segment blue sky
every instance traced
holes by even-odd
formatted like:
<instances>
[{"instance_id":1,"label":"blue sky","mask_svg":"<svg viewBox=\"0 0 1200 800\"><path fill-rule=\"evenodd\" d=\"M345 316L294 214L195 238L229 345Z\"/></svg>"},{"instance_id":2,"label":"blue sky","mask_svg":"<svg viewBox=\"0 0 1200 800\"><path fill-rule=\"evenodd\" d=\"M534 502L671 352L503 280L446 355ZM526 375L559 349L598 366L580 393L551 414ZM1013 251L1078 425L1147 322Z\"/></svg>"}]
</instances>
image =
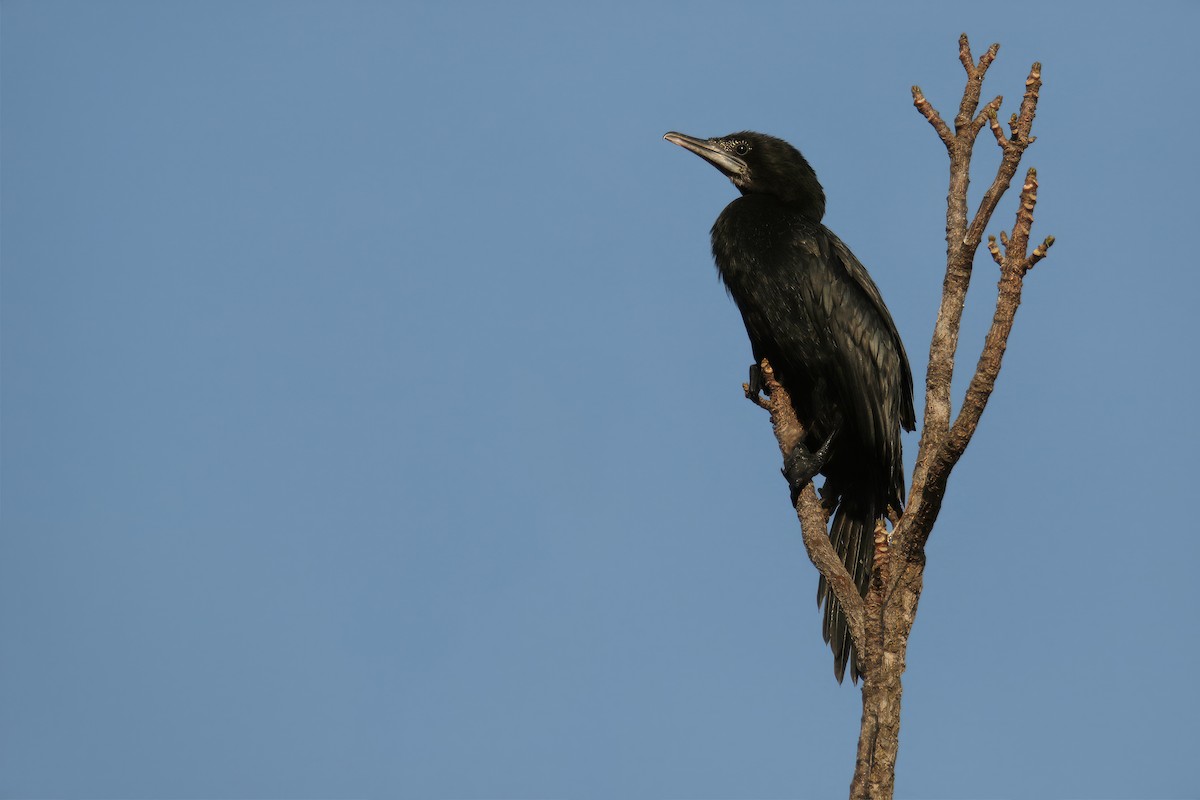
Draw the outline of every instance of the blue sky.
<instances>
[{"instance_id":1,"label":"blue sky","mask_svg":"<svg viewBox=\"0 0 1200 800\"><path fill-rule=\"evenodd\" d=\"M766 419L739 395L750 356L738 315L715 279L706 232L735 189L696 158L660 140L667 129L708 136L749 128L784 136L803 150L826 185L829 224L870 268L893 312L921 382L943 269L946 155L908 94L915 82L949 118L963 85L956 36L1003 44L985 91L1013 110L1031 61L1043 61L1045 86L1028 161L1042 179L1035 236L1057 235L1058 245L1030 277L997 392L952 484L928 553L926 587L909 655L897 796L915 798L1161 798L1194 796L1197 589L1195 247L1198 114L1191 87L1196 4L882 7L688 2L657 5L5 2L0 7L2 119L0 633L0 796L62 798L812 798L844 795L852 769L860 696L834 682L814 600L817 575L805 557ZM964 328L961 364L972 366L990 316L996 271L983 252ZM972 197L981 194L998 155L984 135ZM1013 197L990 228L1011 227Z\"/></svg>"}]
</instances>

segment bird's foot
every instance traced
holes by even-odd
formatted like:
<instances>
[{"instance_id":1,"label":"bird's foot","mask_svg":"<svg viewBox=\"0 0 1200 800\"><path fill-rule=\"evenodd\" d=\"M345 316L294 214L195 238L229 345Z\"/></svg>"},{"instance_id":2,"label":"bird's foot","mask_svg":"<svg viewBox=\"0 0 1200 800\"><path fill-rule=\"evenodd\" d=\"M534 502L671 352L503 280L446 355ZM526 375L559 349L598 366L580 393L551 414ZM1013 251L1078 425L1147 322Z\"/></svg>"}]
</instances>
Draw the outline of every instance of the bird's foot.
<instances>
[{"instance_id":1,"label":"bird's foot","mask_svg":"<svg viewBox=\"0 0 1200 800\"><path fill-rule=\"evenodd\" d=\"M801 442L797 444L790 454L784 459L784 465L781 471L789 485L794 506L801 491L824 466L828 459L832 443L836 435L836 429L815 452L810 450Z\"/></svg>"},{"instance_id":2,"label":"bird's foot","mask_svg":"<svg viewBox=\"0 0 1200 800\"><path fill-rule=\"evenodd\" d=\"M748 381L745 387L747 397L752 399L756 398L764 392L765 385L763 379L762 368L757 362L749 366L749 372Z\"/></svg>"}]
</instances>

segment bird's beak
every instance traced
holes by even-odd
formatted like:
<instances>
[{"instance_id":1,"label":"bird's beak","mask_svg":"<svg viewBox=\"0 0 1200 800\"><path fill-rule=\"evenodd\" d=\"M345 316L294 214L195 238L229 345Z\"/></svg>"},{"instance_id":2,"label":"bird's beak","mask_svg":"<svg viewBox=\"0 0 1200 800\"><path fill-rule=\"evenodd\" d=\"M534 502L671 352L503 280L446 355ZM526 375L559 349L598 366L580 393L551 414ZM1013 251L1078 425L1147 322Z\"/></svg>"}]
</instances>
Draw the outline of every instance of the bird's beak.
<instances>
[{"instance_id":1,"label":"bird's beak","mask_svg":"<svg viewBox=\"0 0 1200 800\"><path fill-rule=\"evenodd\" d=\"M698 155L713 165L729 178L734 179L744 177L748 172L748 166L746 162L713 143L713 140L703 140L673 131L664 135L664 139L680 146Z\"/></svg>"}]
</instances>

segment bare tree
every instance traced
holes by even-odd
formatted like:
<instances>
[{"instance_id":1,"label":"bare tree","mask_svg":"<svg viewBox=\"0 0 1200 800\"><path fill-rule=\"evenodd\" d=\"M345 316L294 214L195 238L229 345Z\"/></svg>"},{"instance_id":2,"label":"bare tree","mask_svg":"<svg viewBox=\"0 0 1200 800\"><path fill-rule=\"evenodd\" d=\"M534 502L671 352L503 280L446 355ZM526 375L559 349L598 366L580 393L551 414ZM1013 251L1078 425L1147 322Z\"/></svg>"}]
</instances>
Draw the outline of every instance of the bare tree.
<instances>
[{"instance_id":1,"label":"bare tree","mask_svg":"<svg viewBox=\"0 0 1200 800\"><path fill-rule=\"evenodd\" d=\"M1035 140L1030 134L1041 85L1041 64L1032 64L1019 111L1011 116L1007 137L996 118L1003 99L998 95L978 111L983 80L1000 47L995 43L975 62L965 33L959 39L959 56L968 77L952 131L916 85L912 90L915 106L934 128L946 148L950 163L946 230L947 252L943 294L930 348L923 429L906 507L899 516L892 514L892 530L877 525L874 567L866 596L860 596L853 580L827 536L827 512L810 482L799 495L796 505L806 551L842 606L860 662L863 714L850 798L892 798L899 733L901 693L906 651L922 588L926 544L940 509L949 476L971 439L995 385L1027 272L1044 257L1055 239L1048 237L1031 252L1027 252L1038 188L1036 170L1028 169L1011 233L988 237L988 249L1000 272L994 318L958 414L952 421L951 384L963 309L976 254L997 204L1009 187L1026 148ZM786 457L805 434L788 397L765 360L762 364L766 397L746 395L769 412L781 450ZM1002 153L1001 163L974 216L968 214L967 193L973 146L984 127L989 127Z\"/></svg>"}]
</instances>

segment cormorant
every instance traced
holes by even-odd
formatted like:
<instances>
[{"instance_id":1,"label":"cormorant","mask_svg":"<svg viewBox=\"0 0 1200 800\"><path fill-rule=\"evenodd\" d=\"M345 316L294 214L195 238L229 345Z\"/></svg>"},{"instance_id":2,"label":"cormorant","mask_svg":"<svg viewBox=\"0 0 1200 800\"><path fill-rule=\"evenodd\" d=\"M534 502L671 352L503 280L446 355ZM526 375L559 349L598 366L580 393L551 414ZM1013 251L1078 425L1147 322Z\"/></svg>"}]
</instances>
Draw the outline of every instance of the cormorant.
<instances>
[{"instance_id":1,"label":"cormorant","mask_svg":"<svg viewBox=\"0 0 1200 800\"><path fill-rule=\"evenodd\" d=\"M905 494L900 429L915 429L911 371L901 339L874 281L846 245L822 224L826 197L813 169L798 150L781 139L749 131L705 140L670 131L664 138L702 157L729 178L742 194L725 208L711 230L713 254L721 279L741 312L753 351L750 384L755 391L762 385L757 363L766 358L791 397L798 419L807 429L806 439L785 462L785 473L794 496L818 472L825 476L821 500L833 511L829 537L862 594L866 593L874 555L874 525L891 507L901 510ZM834 652L834 673L840 683L848 664L852 681L859 677L856 657L841 609L822 576L818 590L818 604L824 603L823 636Z\"/></svg>"}]
</instances>

